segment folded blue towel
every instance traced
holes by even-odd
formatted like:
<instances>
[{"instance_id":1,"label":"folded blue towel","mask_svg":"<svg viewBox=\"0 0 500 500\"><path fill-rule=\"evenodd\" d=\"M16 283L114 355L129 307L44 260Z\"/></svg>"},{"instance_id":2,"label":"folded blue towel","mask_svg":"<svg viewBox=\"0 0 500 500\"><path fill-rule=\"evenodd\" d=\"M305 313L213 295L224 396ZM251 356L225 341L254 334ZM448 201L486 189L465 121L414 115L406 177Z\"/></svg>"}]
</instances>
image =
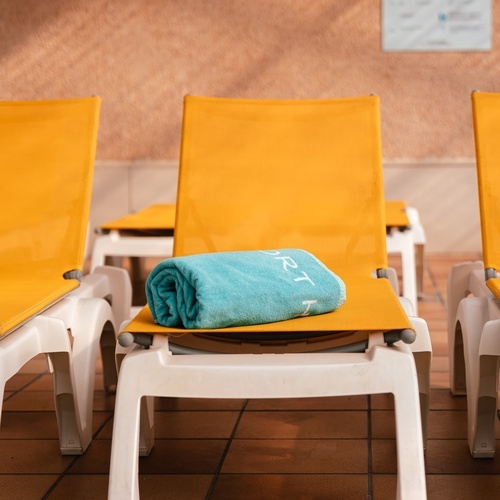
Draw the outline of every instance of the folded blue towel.
<instances>
[{"instance_id":1,"label":"folded blue towel","mask_svg":"<svg viewBox=\"0 0 500 500\"><path fill-rule=\"evenodd\" d=\"M302 316L314 315L332 311L340 307L346 299L345 283L309 252L296 249L277 250L210 253L167 259L158 264L149 275L146 284L147 299L154 321L159 324L170 327L184 327L190 329L248 325L279 321Z\"/></svg>"}]
</instances>

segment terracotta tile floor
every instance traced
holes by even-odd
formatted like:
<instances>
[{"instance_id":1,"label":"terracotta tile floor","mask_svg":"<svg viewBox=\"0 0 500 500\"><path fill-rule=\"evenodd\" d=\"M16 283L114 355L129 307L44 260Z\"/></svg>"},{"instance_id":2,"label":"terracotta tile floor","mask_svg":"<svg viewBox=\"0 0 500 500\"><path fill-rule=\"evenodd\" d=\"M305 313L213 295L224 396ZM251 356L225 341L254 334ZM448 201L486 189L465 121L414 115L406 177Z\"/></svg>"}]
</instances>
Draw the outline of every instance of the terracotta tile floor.
<instances>
[{"instance_id":1,"label":"terracotta tile floor","mask_svg":"<svg viewBox=\"0 0 500 500\"><path fill-rule=\"evenodd\" d=\"M391 396L296 400L156 400L156 444L150 457L140 459L140 485L142 498L203 499L217 500L226 499L390 499L395 497L396 477L395 432ZM94 399L94 440L85 454L78 457L60 456L51 382L43 357L32 360L7 383L0 432L0 499L106 499L114 398L103 391L99 366ZM462 260L479 259L480 255L426 255L425 296L419 301L419 315L427 320L433 341L432 388L426 461L428 495L429 499L493 499L500 490L500 450L495 459L473 460L469 455L466 438L466 399L451 397L449 392L446 325L446 279L451 265Z\"/></svg>"}]
</instances>

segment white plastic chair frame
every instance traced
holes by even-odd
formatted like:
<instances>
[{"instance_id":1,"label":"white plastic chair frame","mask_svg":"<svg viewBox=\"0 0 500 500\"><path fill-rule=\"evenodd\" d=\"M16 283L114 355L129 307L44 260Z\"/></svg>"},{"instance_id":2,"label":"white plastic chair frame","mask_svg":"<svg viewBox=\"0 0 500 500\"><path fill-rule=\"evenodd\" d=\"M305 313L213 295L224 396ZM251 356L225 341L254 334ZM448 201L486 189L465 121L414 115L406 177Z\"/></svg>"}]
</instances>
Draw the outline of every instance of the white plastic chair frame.
<instances>
[{"instance_id":1,"label":"white plastic chair frame","mask_svg":"<svg viewBox=\"0 0 500 500\"><path fill-rule=\"evenodd\" d=\"M92 399L98 341L102 330L111 323L112 315L109 305L101 299L91 299L81 300L68 296L47 310L45 314L38 315L3 338L0 344L1 373L0 384L3 396L6 381L21 369L27 361L40 354L47 354L50 368L54 376L55 407L59 430L60 448L63 455L82 454L90 443L92 435ZM69 320L73 323L71 338L64 320Z\"/></svg>"},{"instance_id":2,"label":"white plastic chair frame","mask_svg":"<svg viewBox=\"0 0 500 500\"><path fill-rule=\"evenodd\" d=\"M111 316L109 320L112 328L104 329L99 338L100 349L103 366L104 386L107 392L115 392L117 382L117 372L115 351L116 347L116 337L115 332L119 331L120 325L131 317L132 288L129 275L126 270L110 266L99 266L91 273L84 275L79 287L68 296L73 299L87 299L96 298L103 299L110 304ZM55 308L51 308L43 314L53 312ZM72 321L68 320L68 328L71 329Z\"/></svg>"},{"instance_id":3,"label":"white plastic chair frame","mask_svg":"<svg viewBox=\"0 0 500 500\"><path fill-rule=\"evenodd\" d=\"M113 391L118 381L114 353L119 322L130 315L131 288L128 274L122 269L103 267L84 277L80 286L61 300L0 340L0 385L3 397L5 383L31 359L40 354L47 354L50 369L54 378L55 409L58 423L61 454L66 455L79 455L85 451L92 439L92 417L95 371L99 345L103 361L104 383L106 390Z\"/></svg>"},{"instance_id":4,"label":"white plastic chair frame","mask_svg":"<svg viewBox=\"0 0 500 500\"><path fill-rule=\"evenodd\" d=\"M468 444L471 455L475 458L494 458L496 445L495 424L497 417L498 378L500 354L500 304L485 284L485 273L482 262L467 262L453 266L450 272L448 282L448 337L450 368L450 387L453 395L467 395L468 429Z\"/></svg>"},{"instance_id":5,"label":"white plastic chair frame","mask_svg":"<svg viewBox=\"0 0 500 500\"><path fill-rule=\"evenodd\" d=\"M173 237L167 236L135 236L123 235L117 230L112 230L107 234L99 234L96 238L93 246L91 260L91 271L97 267L105 264L106 257L154 257L167 258L172 256L173 250Z\"/></svg>"},{"instance_id":6,"label":"white plastic chair frame","mask_svg":"<svg viewBox=\"0 0 500 500\"><path fill-rule=\"evenodd\" d=\"M374 340L365 353L325 353L273 355L216 355L173 355L168 346L168 337L155 334L152 347L147 351L135 345L121 363L115 407L115 417L112 442L109 493L109 499L139 499L139 454L148 455L154 443L153 397L226 398L292 398L387 393L394 393L396 423L398 463L398 498L426 498L423 453L423 437L419 417L419 402L411 396L419 391L412 350L400 341L390 349L383 345L383 336ZM429 346L425 344L427 328L422 320L413 317L412 323L417 331L417 342L423 342L414 349L428 352ZM360 384L358 377L352 377L353 372L365 372L364 382ZM414 386L407 385L410 380L416 381Z\"/></svg>"}]
</instances>

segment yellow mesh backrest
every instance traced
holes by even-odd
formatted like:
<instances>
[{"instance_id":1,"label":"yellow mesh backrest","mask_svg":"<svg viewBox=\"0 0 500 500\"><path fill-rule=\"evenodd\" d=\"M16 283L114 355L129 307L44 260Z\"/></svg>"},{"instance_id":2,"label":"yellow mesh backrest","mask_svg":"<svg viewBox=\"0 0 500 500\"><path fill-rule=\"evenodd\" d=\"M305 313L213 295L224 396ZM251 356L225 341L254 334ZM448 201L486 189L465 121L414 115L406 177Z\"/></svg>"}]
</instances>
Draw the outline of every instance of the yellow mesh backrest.
<instances>
[{"instance_id":1,"label":"yellow mesh backrest","mask_svg":"<svg viewBox=\"0 0 500 500\"><path fill-rule=\"evenodd\" d=\"M376 96L353 98L313 100L259 100L210 98L187 96L185 101L174 249L175 256L220 251L294 247L306 249L314 254L328 266L351 276L368 275L376 268L386 267L384 210L382 181L379 100Z\"/></svg>"},{"instance_id":2,"label":"yellow mesh backrest","mask_svg":"<svg viewBox=\"0 0 500 500\"><path fill-rule=\"evenodd\" d=\"M484 267L500 270L500 126L500 93L474 92L472 98L473 120L475 143L479 201L481 225L481 231Z\"/></svg>"},{"instance_id":3,"label":"yellow mesh backrest","mask_svg":"<svg viewBox=\"0 0 500 500\"><path fill-rule=\"evenodd\" d=\"M36 269L37 273L60 276L67 271L74 269L82 270L90 201L100 99L94 97L54 101L0 102L0 163L2 167L0 226L1 235L0 254L0 270L17 269Z\"/></svg>"}]
</instances>

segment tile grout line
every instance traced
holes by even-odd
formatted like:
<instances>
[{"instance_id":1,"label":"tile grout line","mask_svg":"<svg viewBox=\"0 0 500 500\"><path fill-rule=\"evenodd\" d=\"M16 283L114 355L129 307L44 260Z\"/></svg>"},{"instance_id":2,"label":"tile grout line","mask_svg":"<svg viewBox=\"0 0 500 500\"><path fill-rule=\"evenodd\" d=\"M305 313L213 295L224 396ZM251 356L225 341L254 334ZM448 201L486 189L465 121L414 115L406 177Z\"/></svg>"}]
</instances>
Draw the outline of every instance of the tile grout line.
<instances>
[{"instance_id":1,"label":"tile grout line","mask_svg":"<svg viewBox=\"0 0 500 500\"><path fill-rule=\"evenodd\" d=\"M368 470L367 472L368 488L368 492L367 499L370 500L373 498L373 488L372 471L373 467L372 454L372 420L371 422L372 415L371 400L371 396L369 393L367 396L367 448L367 466Z\"/></svg>"},{"instance_id":2,"label":"tile grout line","mask_svg":"<svg viewBox=\"0 0 500 500\"><path fill-rule=\"evenodd\" d=\"M23 385L23 386L16 390L3 399L3 403L4 403L23 391L31 385L39 380L44 376L50 372L47 370L38 375L33 379L29 382Z\"/></svg>"},{"instance_id":3,"label":"tile grout line","mask_svg":"<svg viewBox=\"0 0 500 500\"><path fill-rule=\"evenodd\" d=\"M248 400L245 400L240 410L237 418L222 454L222 455L216 470L213 475L213 477L210 485L205 496L205 500L209 500L219 476L221 470L224 462L237 429L244 412L248 404Z\"/></svg>"},{"instance_id":4,"label":"tile grout line","mask_svg":"<svg viewBox=\"0 0 500 500\"><path fill-rule=\"evenodd\" d=\"M84 456L85 452L81 455L74 456L74 457L65 469L65 470L60 473L57 479L48 490L42 498L42 500L48 499L49 497L75 464L82 456ZM115 416L113 414L106 418L103 422L92 436L92 439L89 445L90 446L95 439L108 422Z\"/></svg>"},{"instance_id":5,"label":"tile grout line","mask_svg":"<svg viewBox=\"0 0 500 500\"><path fill-rule=\"evenodd\" d=\"M61 472L56 480L47 491L42 498L42 500L46 500L59 484L66 475L69 470L76 462L79 458L79 456L75 456L68 465L65 470Z\"/></svg>"},{"instance_id":6,"label":"tile grout line","mask_svg":"<svg viewBox=\"0 0 500 500\"><path fill-rule=\"evenodd\" d=\"M426 265L425 268L433 287L436 295L445 312L447 311L446 302L439 288L436 277L430 267Z\"/></svg>"}]
</instances>

